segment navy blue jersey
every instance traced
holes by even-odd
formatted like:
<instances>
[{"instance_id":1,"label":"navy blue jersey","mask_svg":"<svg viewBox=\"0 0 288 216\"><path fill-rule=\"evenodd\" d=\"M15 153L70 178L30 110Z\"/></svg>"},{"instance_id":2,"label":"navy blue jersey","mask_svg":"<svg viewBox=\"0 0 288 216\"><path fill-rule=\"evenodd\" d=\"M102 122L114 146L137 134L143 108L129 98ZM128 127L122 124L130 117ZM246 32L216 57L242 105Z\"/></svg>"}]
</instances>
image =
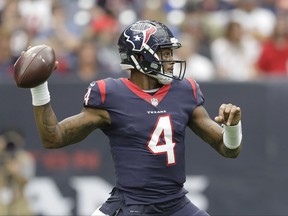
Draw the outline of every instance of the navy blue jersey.
<instances>
[{"instance_id":1,"label":"navy blue jersey","mask_svg":"<svg viewBox=\"0 0 288 216\"><path fill-rule=\"evenodd\" d=\"M124 196L126 204L144 204L159 203L183 196L187 191L182 188L185 181L185 147L184 143L185 135L185 129L193 111L196 107L204 103L204 98L197 83L191 79L185 79L181 81L174 80L171 84L163 86L153 95L146 93L127 79L116 79L108 78L108 79L92 82L88 88L84 101L84 107L104 109L108 111L111 121L111 125L102 131L109 137L112 157L113 157L116 175L116 187L124 192Z\"/></svg>"}]
</instances>

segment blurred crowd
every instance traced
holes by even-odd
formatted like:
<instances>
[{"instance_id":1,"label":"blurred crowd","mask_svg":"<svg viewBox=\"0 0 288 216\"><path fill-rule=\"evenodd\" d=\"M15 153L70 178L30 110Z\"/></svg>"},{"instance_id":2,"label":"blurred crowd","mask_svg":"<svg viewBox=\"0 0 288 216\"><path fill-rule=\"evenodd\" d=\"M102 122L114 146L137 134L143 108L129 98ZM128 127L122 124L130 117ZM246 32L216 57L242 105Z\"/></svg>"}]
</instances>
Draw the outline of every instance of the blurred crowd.
<instances>
[{"instance_id":1,"label":"blurred crowd","mask_svg":"<svg viewBox=\"0 0 288 216\"><path fill-rule=\"evenodd\" d=\"M288 69L288 0L282 0L0 0L0 82L13 82L13 64L23 50L31 45L46 44L54 48L59 66L51 78L51 82L87 82L108 77L128 77L128 72L120 70L117 43L119 35L124 27L139 19L149 19L161 21L169 27L184 46L174 55L178 58L187 60L187 69L186 76L201 81L228 80L233 81L248 81L269 78L286 78Z\"/></svg>"},{"instance_id":2,"label":"blurred crowd","mask_svg":"<svg viewBox=\"0 0 288 216\"><path fill-rule=\"evenodd\" d=\"M0 216L30 216L34 215L28 199L25 193L26 186L30 180L34 177L36 168L34 159L32 155L24 149L25 144L25 140L21 133L15 130L4 130L0 135Z\"/></svg>"}]
</instances>

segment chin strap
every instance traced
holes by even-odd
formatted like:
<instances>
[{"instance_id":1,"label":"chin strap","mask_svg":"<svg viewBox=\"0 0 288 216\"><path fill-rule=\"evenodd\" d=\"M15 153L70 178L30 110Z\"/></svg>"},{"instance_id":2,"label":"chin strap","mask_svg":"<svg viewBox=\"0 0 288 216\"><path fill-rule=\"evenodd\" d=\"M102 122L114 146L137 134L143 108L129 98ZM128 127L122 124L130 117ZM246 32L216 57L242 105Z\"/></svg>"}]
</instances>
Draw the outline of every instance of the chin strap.
<instances>
[{"instance_id":1,"label":"chin strap","mask_svg":"<svg viewBox=\"0 0 288 216\"><path fill-rule=\"evenodd\" d=\"M149 73L145 73L135 57L133 56L135 55L132 55L130 56L135 65L137 70L138 70L146 75L147 75L158 80L159 83L164 85L169 84L172 82L173 78L166 76L162 74L158 73L156 75L154 74Z\"/></svg>"},{"instance_id":2,"label":"chin strap","mask_svg":"<svg viewBox=\"0 0 288 216\"><path fill-rule=\"evenodd\" d=\"M173 79L173 78L165 76L161 74L157 74L157 79L160 84L166 85L171 83Z\"/></svg>"}]
</instances>

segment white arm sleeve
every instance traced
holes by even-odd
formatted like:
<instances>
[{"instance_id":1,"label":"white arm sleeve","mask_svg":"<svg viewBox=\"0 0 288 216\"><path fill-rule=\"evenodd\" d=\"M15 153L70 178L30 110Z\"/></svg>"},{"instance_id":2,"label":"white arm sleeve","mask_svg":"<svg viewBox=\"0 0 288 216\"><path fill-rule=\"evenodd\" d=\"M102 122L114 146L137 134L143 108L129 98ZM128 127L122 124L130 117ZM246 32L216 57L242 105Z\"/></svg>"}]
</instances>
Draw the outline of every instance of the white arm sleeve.
<instances>
[{"instance_id":1,"label":"white arm sleeve","mask_svg":"<svg viewBox=\"0 0 288 216\"><path fill-rule=\"evenodd\" d=\"M235 149L239 147L241 143L242 139L242 128L241 121L238 121L240 122L236 125L232 126L223 125L223 141L225 146L230 149Z\"/></svg>"}]
</instances>

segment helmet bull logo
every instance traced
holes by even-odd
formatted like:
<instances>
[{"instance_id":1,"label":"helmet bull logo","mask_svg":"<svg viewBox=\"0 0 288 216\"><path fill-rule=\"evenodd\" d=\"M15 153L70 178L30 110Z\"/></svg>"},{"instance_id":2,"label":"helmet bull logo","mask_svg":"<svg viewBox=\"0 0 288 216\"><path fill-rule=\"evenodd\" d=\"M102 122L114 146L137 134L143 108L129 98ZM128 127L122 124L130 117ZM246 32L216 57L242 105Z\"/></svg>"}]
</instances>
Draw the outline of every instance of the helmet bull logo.
<instances>
[{"instance_id":1,"label":"helmet bull logo","mask_svg":"<svg viewBox=\"0 0 288 216\"><path fill-rule=\"evenodd\" d=\"M147 24L143 26L143 24L137 24L136 22L136 24L132 26L124 32L125 37L127 38L127 42L131 43L134 51L140 51L142 50L144 45L148 42L151 36L152 35L157 32L157 28L155 26L151 25L147 25ZM144 30L143 28L144 26Z\"/></svg>"}]
</instances>

